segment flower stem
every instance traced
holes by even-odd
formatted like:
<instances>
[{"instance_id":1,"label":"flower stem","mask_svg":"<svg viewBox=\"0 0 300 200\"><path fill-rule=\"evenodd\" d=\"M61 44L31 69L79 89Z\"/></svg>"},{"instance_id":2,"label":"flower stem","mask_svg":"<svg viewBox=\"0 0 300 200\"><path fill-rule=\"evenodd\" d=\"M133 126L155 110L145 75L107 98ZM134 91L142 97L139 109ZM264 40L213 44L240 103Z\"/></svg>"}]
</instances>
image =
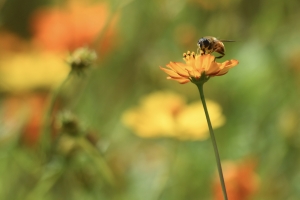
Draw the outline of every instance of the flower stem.
<instances>
[{"instance_id":1,"label":"flower stem","mask_svg":"<svg viewBox=\"0 0 300 200\"><path fill-rule=\"evenodd\" d=\"M69 72L69 73L62 83L59 86L56 90L55 89L52 95L51 95L47 106L46 109L43 121L44 125L41 132L42 137L42 141L41 142L44 149L45 147L45 150L50 150L51 148L51 146L49 142L51 139L51 129L52 117L53 111L57 102L59 95L64 87L71 77L71 72Z\"/></svg>"},{"instance_id":2,"label":"flower stem","mask_svg":"<svg viewBox=\"0 0 300 200\"><path fill-rule=\"evenodd\" d=\"M104 158L103 157L97 149L86 140L83 138L78 138L77 140L77 144L90 156L98 167L99 170L102 174L105 180L113 187L116 187L117 181L116 183L115 177L111 169Z\"/></svg>"},{"instance_id":3,"label":"flower stem","mask_svg":"<svg viewBox=\"0 0 300 200\"><path fill-rule=\"evenodd\" d=\"M200 83L202 84L196 84L198 88L200 95L200 96L204 110L206 117L210 134L210 135L212 142L216 159L219 176L223 193L224 199L224 200L228 200L225 183L223 175L221 163L220 158L216 141L214 133L210 119L204 95L203 86L204 83Z\"/></svg>"}]
</instances>

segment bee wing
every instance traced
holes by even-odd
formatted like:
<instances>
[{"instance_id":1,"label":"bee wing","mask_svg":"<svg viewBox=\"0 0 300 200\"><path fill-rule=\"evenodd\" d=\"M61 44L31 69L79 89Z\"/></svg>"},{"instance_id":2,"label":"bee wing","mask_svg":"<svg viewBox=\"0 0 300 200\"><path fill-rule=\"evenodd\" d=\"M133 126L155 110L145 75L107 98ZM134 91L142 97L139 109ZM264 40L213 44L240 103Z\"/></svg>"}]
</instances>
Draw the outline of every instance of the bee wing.
<instances>
[{"instance_id":1,"label":"bee wing","mask_svg":"<svg viewBox=\"0 0 300 200\"><path fill-rule=\"evenodd\" d=\"M231 40L219 40L222 42L235 42L237 41Z\"/></svg>"}]
</instances>

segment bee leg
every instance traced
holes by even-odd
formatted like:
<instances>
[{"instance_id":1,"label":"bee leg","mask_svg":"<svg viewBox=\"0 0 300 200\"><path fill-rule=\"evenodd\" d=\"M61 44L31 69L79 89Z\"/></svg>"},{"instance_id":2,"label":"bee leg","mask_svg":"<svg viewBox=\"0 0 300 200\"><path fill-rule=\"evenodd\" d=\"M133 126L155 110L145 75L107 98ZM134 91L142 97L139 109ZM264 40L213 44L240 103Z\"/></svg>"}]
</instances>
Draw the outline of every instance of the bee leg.
<instances>
[{"instance_id":1,"label":"bee leg","mask_svg":"<svg viewBox=\"0 0 300 200\"><path fill-rule=\"evenodd\" d=\"M200 48L197 49L197 55L201 54L200 55L205 55L205 51L201 50ZM199 54L198 53L199 53Z\"/></svg>"},{"instance_id":2,"label":"bee leg","mask_svg":"<svg viewBox=\"0 0 300 200\"><path fill-rule=\"evenodd\" d=\"M221 55L217 57L215 57L215 59L219 59L223 57L224 57L225 54L224 53L220 53Z\"/></svg>"}]
</instances>

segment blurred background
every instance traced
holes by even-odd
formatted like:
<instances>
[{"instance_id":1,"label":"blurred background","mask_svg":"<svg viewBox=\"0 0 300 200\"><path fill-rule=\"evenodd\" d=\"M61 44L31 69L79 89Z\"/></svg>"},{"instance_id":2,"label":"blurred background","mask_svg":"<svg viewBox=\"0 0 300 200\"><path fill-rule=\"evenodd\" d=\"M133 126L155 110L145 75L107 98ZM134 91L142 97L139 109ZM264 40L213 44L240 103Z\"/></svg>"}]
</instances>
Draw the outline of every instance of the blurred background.
<instances>
[{"instance_id":1,"label":"blurred background","mask_svg":"<svg viewBox=\"0 0 300 200\"><path fill-rule=\"evenodd\" d=\"M43 199L59 199L172 200L186 199L223 200L216 169L216 163L197 89L192 83L182 85L166 79L166 74L159 69L171 61L182 61L182 54L187 51L196 51L198 38L209 35L237 42L226 44L226 55L220 60L237 59L241 63L225 76L210 79L204 86L208 106L219 147L229 199L234 200L300 200L300 106L299 102L300 86L300 12L300 2L296 0L252 0L155 0L151 1L131 0L70 0L66 1L50 0L0 0L0 199L28 200ZM82 47L89 48L97 53L97 59L90 65L76 70L70 61L71 53Z\"/></svg>"}]
</instances>

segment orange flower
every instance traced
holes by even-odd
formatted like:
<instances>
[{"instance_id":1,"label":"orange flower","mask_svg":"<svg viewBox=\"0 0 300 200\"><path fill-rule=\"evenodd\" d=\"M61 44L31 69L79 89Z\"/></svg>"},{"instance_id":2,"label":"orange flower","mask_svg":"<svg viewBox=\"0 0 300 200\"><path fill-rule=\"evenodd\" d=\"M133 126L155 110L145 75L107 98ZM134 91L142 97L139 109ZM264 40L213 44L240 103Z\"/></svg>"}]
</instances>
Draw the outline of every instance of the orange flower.
<instances>
[{"instance_id":1,"label":"orange flower","mask_svg":"<svg viewBox=\"0 0 300 200\"><path fill-rule=\"evenodd\" d=\"M48 95L46 94L34 94L27 97L28 109L29 109L28 118L23 131L23 135L22 138L24 143L30 146L34 146L38 143L42 129L43 123L43 118L45 110L47 105Z\"/></svg>"},{"instance_id":2,"label":"orange flower","mask_svg":"<svg viewBox=\"0 0 300 200\"><path fill-rule=\"evenodd\" d=\"M230 69L238 64L238 60L230 60L220 63L215 62L215 57L209 54L203 55L196 55L193 51L192 53L188 52L183 54L184 58L183 58L186 63L175 62L171 62L166 66L170 69L159 67L169 75L166 79L171 79L183 84L190 82L190 81L194 83L196 82L203 76L208 79L210 77L216 76L220 76L226 74Z\"/></svg>"},{"instance_id":3,"label":"orange flower","mask_svg":"<svg viewBox=\"0 0 300 200\"><path fill-rule=\"evenodd\" d=\"M1 118L2 126L5 127L4 136L6 135L6 137L0 137L0 142L5 139L9 139L13 134L15 130L15 132L20 131L22 135L21 136L21 142L29 147L33 147L38 144L43 124L43 118L45 110L47 106L49 94L45 93L23 93L25 94L14 95L10 95L5 98L2 103L1 108L3 111Z\"/></svg>"},{"instance_id":4,"label":"orange flower","mask_svg":"<svg viewBox=\"0 0 300 200\"><path fill-rule=\"evenodd\" d=\"M226 186L228 197L228 199L233 200L246 200L250 198L258 189L259 185L259 180L257 175L255 172L256 163L252 160L248 160L238 163L228 161L223 164L223 170ZM214 196L214 200L223 200L222 190L219 182L219 178L216 176L213 184Z\"/></svg>"}]
</instances>

